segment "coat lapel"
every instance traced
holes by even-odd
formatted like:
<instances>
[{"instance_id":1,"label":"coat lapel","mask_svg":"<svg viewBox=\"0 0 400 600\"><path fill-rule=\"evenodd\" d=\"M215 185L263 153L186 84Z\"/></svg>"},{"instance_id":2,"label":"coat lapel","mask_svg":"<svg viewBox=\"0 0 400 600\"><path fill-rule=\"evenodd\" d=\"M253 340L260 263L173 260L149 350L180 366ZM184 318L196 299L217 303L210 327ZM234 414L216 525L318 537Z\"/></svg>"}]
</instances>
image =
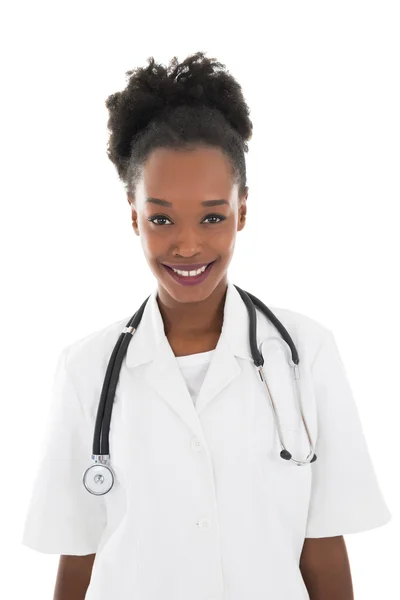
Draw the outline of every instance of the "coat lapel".
<instances>
[{"instance_id":1,"label":"coat lapel","mask_svg":"<svg viewBox=\"0 0 400 600\"><path fill-rule=\"evenodd\" d=\"M196 435L201 435L202 431L199 415L222 391L238 377L241 372L241 366L237 358L243 358L252 362L248 333L249 320L247 310L238 292L232 283L228 282L225 300L222 330L199 394L195 407L171 347L165 334L163 320L157 304L157 288L151 294L144 310L141 322L128 347L125 360L127 368L133 368L148 363L144 371L145 383L167 402L176 413ZM258 342L265 337L266 329L271 329L266 322L262 324L259 319Z\"/></svg>"}]
</instances>

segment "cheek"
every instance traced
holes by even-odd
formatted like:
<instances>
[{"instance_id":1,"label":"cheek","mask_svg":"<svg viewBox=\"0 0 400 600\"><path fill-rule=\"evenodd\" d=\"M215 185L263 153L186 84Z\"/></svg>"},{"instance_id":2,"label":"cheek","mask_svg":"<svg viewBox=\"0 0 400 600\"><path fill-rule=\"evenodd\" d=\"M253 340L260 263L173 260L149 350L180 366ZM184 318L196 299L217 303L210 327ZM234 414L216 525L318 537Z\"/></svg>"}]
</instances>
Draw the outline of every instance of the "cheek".
<instances>
[{"instance_id":1,"label":"cheek","mask_svg":"<svg viewBox=\"0 0 400 600\"><path fill-rule=\"evenodd\" d=\"M236 236L236 229L234 224L230 223L229 226L223 227L213 235L213 246L219 249L221 254L229 254L233 252L235 246Z\"/></svg>"},{"instance_id":2,"label":"cheek","mask_svg":"<svg viewBox=\"0 0 400 600\"><path fill-rule=\"evenodd\" d=\"M161 254L165 254L165 249L168 245L168 240L166 236L161 235L153 230L145 226L141 229L140 238L142 247L145 254L148 258L156 257Z\"/></svg>"}]
</instances>

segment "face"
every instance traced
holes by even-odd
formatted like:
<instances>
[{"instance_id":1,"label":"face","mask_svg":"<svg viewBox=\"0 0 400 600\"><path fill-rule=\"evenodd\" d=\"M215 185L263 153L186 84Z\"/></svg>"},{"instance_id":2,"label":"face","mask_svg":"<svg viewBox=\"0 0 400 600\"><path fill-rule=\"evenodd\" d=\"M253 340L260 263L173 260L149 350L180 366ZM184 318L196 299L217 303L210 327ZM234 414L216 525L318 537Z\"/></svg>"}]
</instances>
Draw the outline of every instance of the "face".
<instances>
[{"instance_id":1,"label":"face","mask_svg":"<svg viewBox=\"0 0 400 600\"><path fill-rule=\"evenodd\" d=\"M238 198L238 184L233 184L230 163L227 157L218 148L204 148L188 151L182 151L160 148L152 152L145 165L141 178L137 185L135 197L128 196L132 211L132 223L134 231L140 238L145 257L160 286L177 302L198 302L207 298L218 285L226 287L227 270L233 255L237 231L243 229L245 223L247 191L244 197ZM186 276L174 274L172 267L190 274ZM194 276L193 271L207 265L206 271Z\"/></svg>"}]
</instances>

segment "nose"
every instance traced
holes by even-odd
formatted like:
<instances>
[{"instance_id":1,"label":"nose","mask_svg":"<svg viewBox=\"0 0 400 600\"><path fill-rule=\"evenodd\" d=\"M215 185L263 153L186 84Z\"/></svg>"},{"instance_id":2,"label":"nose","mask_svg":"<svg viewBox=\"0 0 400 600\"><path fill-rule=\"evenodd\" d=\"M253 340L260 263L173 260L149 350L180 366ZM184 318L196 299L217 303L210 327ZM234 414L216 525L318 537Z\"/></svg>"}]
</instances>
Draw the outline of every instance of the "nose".
<instances>
[{"instance_id":1,"label":"nose","mask_svg":"<svg viewBox=\"0 0 400 600\"><path fill-rule=\"evenodd\" d=\"M173 245L175 252L182 256L189 257L196 255L197 253L201 251L202 241L201 234L193 227L186 227L180 229L177 233L176 238L173 242Z\"/></svg>"}]
</instances>

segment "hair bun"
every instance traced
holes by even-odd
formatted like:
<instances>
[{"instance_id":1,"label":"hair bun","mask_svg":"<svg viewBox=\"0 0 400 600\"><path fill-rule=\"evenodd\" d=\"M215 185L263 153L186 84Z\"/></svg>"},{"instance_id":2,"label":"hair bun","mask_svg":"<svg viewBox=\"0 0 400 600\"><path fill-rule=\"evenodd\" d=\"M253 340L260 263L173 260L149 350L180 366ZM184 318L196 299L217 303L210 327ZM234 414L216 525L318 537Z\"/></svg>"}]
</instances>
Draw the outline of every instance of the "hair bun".
<instances>
[{"instance_id":1,"label":"hair bun","mask_svg":"<svg viewBox=\"0 0 400 600\"><path fill-rule=\"evenodd\" d=\"M190 88L189 93L192 96L196 98L200 98L203 96L204 92L203 86L199 83L194 86L195 87Z\"/></svg>"},{"instance_id":2,"label":"hair bun","mask_svg":"<svg viewBox=\"0 0 400 600\"><path fill-rule=\"evenodd\" d=\"M117 167L121 178L127 178L127 164L131 159L133 144L148 133L149 127L157 124L158 128L169 119L169 145L175 143L201 139L211 145L221 146L222 137L226 136L222 129L230 129L232 135L236 136L236 141L224 142L230 146L237 145L241 152L247 151L246 141L250 139L252 134L252 123L249 117L249 110L242 93L241 86L227 70L224 65L213 58L206 57L204 52L198 51L179 63L177 57L173 57L167 67L154 61L154 57L148 57L148 65L127 71L128 81L125 89L110 95L105 103L109 112L108 127L110 134L107 153L110 159ZM158 131L158 139L160 146L167 135L164 127L163 137ZM208 126L208 133L204 136L199 130ZM193 111L194 106L200 110Z\"/></svg>"}]
</instances>

